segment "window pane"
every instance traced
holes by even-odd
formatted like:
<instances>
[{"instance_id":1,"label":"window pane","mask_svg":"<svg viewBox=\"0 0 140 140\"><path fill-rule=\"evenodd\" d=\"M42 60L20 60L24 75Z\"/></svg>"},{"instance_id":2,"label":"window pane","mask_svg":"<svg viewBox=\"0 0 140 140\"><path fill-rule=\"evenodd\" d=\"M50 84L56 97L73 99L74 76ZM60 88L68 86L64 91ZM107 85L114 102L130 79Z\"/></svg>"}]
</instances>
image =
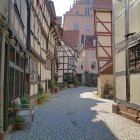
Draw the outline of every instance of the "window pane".
<instances>
[{"instance_id":1,"label":"window pane","mask_svg":"<svg viewBox=\"0 0 140 140\"><path fill-rule=\"evenodd\" d=\"M74 31L75 30L79 30L79 24L78 23L74 23L73 26Z\"/></svg>"},{"instance_id":2,"label":"window pane","mask_svg":"<svg viewBox=\"0 0 140 140\"><path fill-rule=\"evenodd\" d=\"M24 83L24 79L22 71L20 74L20 96L23 95L23 90L24 86L23 88Z\"/></svg>"},{"instance_id":3,"label":"window pane","mask_svg":"<svg viewBox=\"0 0 140 140\"><path fill-rule=\"evenodd\" d=\"M19 84L20 86L19 82L20 84L19 79L19 71L17 70L15 70L15 97L19 96Z\"/></svg>"},{"instance_id":4,"label":"window pane","mask_svg":"<svg viewBox=\"0 0 140 140\"><path fill-rule=\"evenodd\" d=\"M14 94L13 95L14 91L14 68L12 68L10 67L9 80L9 100L11 100L13 98Z\"/></svg>"},{"instance_id":5,"label":"window pane","mask_svg":"<svg viewBox=\"0 0 140 140\"><path fill-rule=\"evenodd\" d=\"M11 45L10 48L10 62L11 60L14 64L15 60L15 50Z\"/></svg>"}]
</instances>

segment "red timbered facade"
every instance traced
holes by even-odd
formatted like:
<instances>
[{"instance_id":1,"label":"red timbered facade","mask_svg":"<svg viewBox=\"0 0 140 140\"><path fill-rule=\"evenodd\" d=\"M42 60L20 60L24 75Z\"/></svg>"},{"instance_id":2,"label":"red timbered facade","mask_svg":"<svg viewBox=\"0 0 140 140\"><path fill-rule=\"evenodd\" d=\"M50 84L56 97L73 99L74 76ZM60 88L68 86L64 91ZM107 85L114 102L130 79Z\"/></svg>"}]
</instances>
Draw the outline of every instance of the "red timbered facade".
<instances>
[{"instance_id":1,"label":"red timbered facade","mask_svg":"<svg viewBox=\"0 0 140 140\"><path fill-rule=\"evenodd\" d=\"M112 50L112 4L111 0L107 0L103 1L99 0L95 0L93 9L95 14L95 21L94 19L95 25L95 33L97 37L97 52L98 70L99 74L100 72L100 71L106 67L111 61L112 63L112 55L113 57Z\"/></svg>"}]
</instances>

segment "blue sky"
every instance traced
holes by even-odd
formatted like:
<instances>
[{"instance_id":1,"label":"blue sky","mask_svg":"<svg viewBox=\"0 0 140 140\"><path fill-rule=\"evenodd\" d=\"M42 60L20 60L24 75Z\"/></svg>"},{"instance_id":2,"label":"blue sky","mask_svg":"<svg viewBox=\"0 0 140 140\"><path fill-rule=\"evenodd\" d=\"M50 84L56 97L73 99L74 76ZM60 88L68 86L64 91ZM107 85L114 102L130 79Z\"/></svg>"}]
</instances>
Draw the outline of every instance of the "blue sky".
<instances>
[{"instance_id":1,"label":"blue sky","mask_svg":"<svg viewBox=\"0 0 140 140\"><path fill-rule=\"evenodd\" d=\"M63 14L66 14L64 13L70 9L70 5L72 5L74 0L53 0L51 0L55 2L54 3L57 17L58 16L63 16Z\"/></svg>"}]
</instances>

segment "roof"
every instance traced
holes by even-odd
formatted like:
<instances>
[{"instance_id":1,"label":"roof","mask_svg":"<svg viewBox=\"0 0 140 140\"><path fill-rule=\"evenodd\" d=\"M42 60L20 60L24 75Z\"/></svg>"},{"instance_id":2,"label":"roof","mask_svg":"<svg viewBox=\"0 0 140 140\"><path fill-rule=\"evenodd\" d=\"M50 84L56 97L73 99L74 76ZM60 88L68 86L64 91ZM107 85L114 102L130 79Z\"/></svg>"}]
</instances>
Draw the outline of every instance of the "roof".
<instances>
[{"instance_id":1,"label":"roof","mask_svg":"<svg viewBox=\"0 0 140 140\"><path fill-rule=\"evenodd\" d=\"M61 26L62 22L62 16L57 16L56 19L56 23Z\"/></svg>"},{"instance_id":2,"label":"roof","mask_svg":"<svg viewBox=\"0 0 140 140\"><path fill-rule=\"evenodd\" d=\"M113 74L113 63L111 62L102 69L100 71L101 74Z\"/></svg>"},{"instance_id":3,"label":"roof","mask_svg":"<svg viewBox=\"0 0 140 140\"><path fill-rule=\"evenodd\" d=\"M63 40L68 46L73 47L77 47L79 39L79 30L64 30L63 33L62 38Z\"/></svg>"},{"instance_id":4,"label":"roof","mask_svg":"<svg viewBox=\"0 0 140 140\"><path fill-rule=\"evenodd\" d=\"M93 10L94 9L95 10L100 9L104 10L102 9L107 10L112 10L112 0L94 0Z\"/></svg>"}]
</instances>

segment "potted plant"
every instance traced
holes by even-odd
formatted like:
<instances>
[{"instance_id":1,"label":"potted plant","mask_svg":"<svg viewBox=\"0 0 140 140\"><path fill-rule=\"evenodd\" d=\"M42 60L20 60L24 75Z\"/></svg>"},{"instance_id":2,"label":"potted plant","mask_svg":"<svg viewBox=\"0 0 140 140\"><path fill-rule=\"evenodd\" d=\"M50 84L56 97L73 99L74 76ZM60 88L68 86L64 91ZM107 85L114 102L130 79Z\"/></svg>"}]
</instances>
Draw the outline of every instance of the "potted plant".
<instances>
[{"instance_id":1,"label":"potted plant","mask_svg":"<svg viewBox=\"0 0 140 140\"><path fill-rule=\"evenodd\" d=\"M38 104L43 104L44 100L43 99L43 95L42 94L38 94L37 100Z\"/></svg>"},{"instance_id":2,"label":"potted plant","mask_svg":"<svg viewBox=\"0 0 140 140\"><path fill-rule=\"evenodd\" d=\"M17 103L15 102L12 103L11 102L8 108L9 115L15 117L17 112L19 109L19 107Z\"/></svg>"},{"instance_id":3,"label":"potted plant","mask_svg":"<svg viewBox=\"0 0 140 140\"><path fill-rule=\"evenodd\" d=\"M71 88L73 87L73 80L71 78L68 82L68 87Z\"/></svg>"},{"instance_id":4,"label":"potted plant","mask_svg":"<svg viewBox=\"0 0 140 140\"><path fill-rule=\"evenodd\" d=\"M15 126L17 130L22 130L25 126L25 119L21 117L17 117L19 118L16 118L15 122Z\"/></svg>"},{"instance_id":5,"label":"potted plant","mask_svg":"<svg viewBox=\"0 0 140 140\"><path fill-rule=\"evenodd\" d=\"M43 94L44 90L44 88L42 84L40 83L39 82L38 88L38 92L39 94Z\"/></svg>"},{"instance_id":6,"label":"potted plant","mask_svg":"<svg viewBox=\"0 0 140 140\"><path fill-rule=\"evenodd\" d=\"M43 98L44 89L42 84L40 82L38 85L38 89L37 102L39 104L43 104L44 101Z\"/></svg>"},{"instance_id":7,"label":"potted plant","mask_svg":"<svg viewBox=\"0 0 140 140\"><path fill-rule=\"evenodd\" d=\"M29 96L25 95L20 99L22 107L23 108L29 108L30 106L30 101Z\"/></svg>"}]
</instances>

